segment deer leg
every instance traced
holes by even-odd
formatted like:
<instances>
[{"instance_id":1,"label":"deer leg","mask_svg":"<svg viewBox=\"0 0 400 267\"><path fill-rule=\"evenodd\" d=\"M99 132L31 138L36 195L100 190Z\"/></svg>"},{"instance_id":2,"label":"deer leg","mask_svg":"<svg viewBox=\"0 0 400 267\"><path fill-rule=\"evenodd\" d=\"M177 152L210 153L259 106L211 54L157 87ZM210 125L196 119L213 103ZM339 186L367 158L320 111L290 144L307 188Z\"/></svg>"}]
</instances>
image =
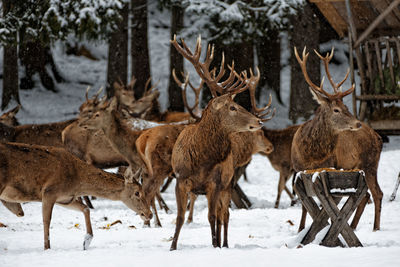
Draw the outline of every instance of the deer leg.
<instances>
[{"instance_id":1,"label":"deer leg","mask_svg":"<svg viewBox=\"0 0 400 267\"><path fill-rule=\"evenodd\" d=\"M223 210L222 208L223 215L224 235L223 247L229 248L228 247L228 229L230 213L229 212L229 205L231 198L231 189L228 189L222 193L221 199Z\"/></svg>"},{"instance_id":2,"label":"deer leg","mask_svg":"<svg viewBox=\"0 0 400 267\"><path fill-rule=\"evenodd\" d=\"M370 191L371 192L374 203L375 211L374 223L373 230L374 231L380 230L380 224L381 206L383 195L383 193L377 181L377 174L375 170L372 174L372 175L367 172L365 172L365 180Z\"/></svg>"},{"instance_id":3,"label":"deer leg","mask_svg":"<svg viewBox=\"0 0 400 267\"><path fill-rule=\"evenodd\" d=\"M1 201L6 208L18 217L22 217L24 216L24 212L20 203L7 202L3 200L1 200Z\"/></svg>"},{"instance_id":4,"label":"deer leg","mask_svg":"<svg viewBox=\"0 0 400 267\"><path fill-rule=\"evenodd\" d=\"M86 234L84 238L83 246L83 250L87 250L93 238L93 233L90 216L90 209L80 200L73 200L71 203L67 204L63 204L57 203L57 205L59 205L69 209L80 211L84 214L86 229Z\"/></svg>"},{"instance_id":5,"label":"deer leg","mask_svg":"<svg viewBox=\"0 0 400 267\"><path fill-rule=\"evenodd\" d=\"M90 209L94 209L94 207L91 202L91 201L88 196L83 196L83 198L86 204Z\"/></svg>"},{"instance_id":6,"label":"deer leg","mask_svg":"<svg viewBox=\"0 0 400 267\"><path fill-rule=\"evenodd\" d=\"M158 215L155 203L155 197L153 197L151 201L151 205L153 209L153 213L155 218L154 217L155 223L155 225L158 227L162 227L160 220L158 216Z\"/></svg>"},{"instance_id":7,"label":"deer leg","mask_svg":"<svg viewBox=\"0 0 400 267\"><path fill-rule=\"evenodd\" d=\"M44 249L50 249L50 244L49 231L52 213L52 212L55 202L54 198L43 196L42 201L42 212L44 231Z\"/></svg>"},{"instance_id":8,"label":"deer leg","mask_svg":"<svg viewBox=\"0 0 400 267\"><path fill-rule=\"evenodd\" d=\"M168 206L165 202L161 195L159 189L157 193L156 192L156 197L160 207L160 209L164 209L167 214L169 214L171 212Z\"/></svg>"},{"instance_id":9,"label":"deer leg","mask_svg":"<svg viewBox=\"0 0 400 267\"><path fill-rule=\"evenodd\" d=\"M357 225L358 225L360 218L364 211L366 205L370 198L370 194L367 192L364 198L360 203L357 208L356 212L353 218L352 222L350 226L352 229L356 229Z\"/></svg>"},{"instance_id":10,"label":"deer leg","mask_svg":"<svg viewBox=\"0 0 400 267\"><path fill-rule=\"evenodd\" d=\"M185 215L187 202L187 195L190 190L179 180L177 180L175 190L177 205L177 213L176 226L174 235L172 243L170 249L171 251L177 249L177 243L180 231L184 222Z\"/></svg>"},{"instance_id":11,"label":"deer leg","mask_svg":"<svg viewBox=\"0 0 400 267\"><path fill-rule=\"evenodd\" d=\"M189 193L190 195L190 199L189 214L186 222L188 223L186 224L189 224L193 222L194 205L195 201L196 201L197 197L195 194L191 193Z\"/></svg>"},{"instance_id":12,"label":"deer leg","mask_svg":"<svg viewBox=\"0 0 400 267\"><path fill-rule=\"evenodd\" d=\"M216 210L216 241L217 247L221 248L221 231L223 219L223 206L221 202L221 200L217 201L219 202L218 206Z\"/></svg>"},{"instance_id":13,"label":"deer leg","mask_svg":"<svg viewBox=\"0 0 400 267\"><path fill-rule=\"evenodd\" d=\"M212 245L217 248L216 228L216 209L219 199L219 189L218 191L215 184L213 184L213 185L209 187L207 191L208 207L208 218L211 230L212 241Z\"/></svg>"},{"instance_id":14,"label":"deer leg","mask_svg":"<svg viewBox=\"0 0 400 267\"><path fill-rule=\"evenodd\" d=\"M168 187L172 181L173 179L173 177L169 176L167 179L167 180L163 186L161 190L161 192L165 192Z\"/></svg>"},{"instance_id":15,"label":"deer leg","mask_svg":"<svg viewBox=\"0 0 400 267\"><path fill-rule=\"evenodd\" d=\"M278 208L279 206L281 196L282 192L285 189L286 185L285 187L286 181L286 176L285 178L281 172L280 175L278 185L278 191L276 200L274 208Z\"/></svg>"},{"instance_id":16,"label":"deer leg","mask_svg":"<svg viewBox=\"0 0 400 267\"><path fill-rule=\"evenodd\" d=\"M290 204L291 206L295 205L297 201L294 195L290 191L286 185L284 188L285 191L291 199L291 204Z\"/></svg>"},{"instance_id":17,"label":"deer leg","mask_svg":"<svg viewBox=\"0 0 400 267\"><path fill-rule=\"evenodd\" d=\"M398 178L395 185L393 192L390 197L389 201L394 201L396 196L397 191L400 184L400 174L399 172Z\"/></svg>"},{"instance_id":18,"label":"deer leg","mask_svg":"<svg viewBox=\"0 0 400 267\"><path fill-rule=\"evenodd\" d=\"M298 232L302 231L305 227L306 217L307 215L307 211L305 207L304 206L303 204L302 207L302 212L300 224L298 230Z\"/></svg>"}]
</instances>

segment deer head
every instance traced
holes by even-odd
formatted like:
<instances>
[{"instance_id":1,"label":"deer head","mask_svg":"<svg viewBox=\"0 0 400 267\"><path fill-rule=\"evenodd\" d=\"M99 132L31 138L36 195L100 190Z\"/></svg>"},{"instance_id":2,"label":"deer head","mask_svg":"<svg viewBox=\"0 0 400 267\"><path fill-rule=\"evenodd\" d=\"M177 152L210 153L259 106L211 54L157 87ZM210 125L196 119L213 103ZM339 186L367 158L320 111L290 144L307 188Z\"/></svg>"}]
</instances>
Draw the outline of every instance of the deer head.
<instances>
[{"instance_id":1,"label":"deer head","mask_svg":"<svg viewBox=\"0 0 400 267\"><path fill-rule=\"evenodd\" d=\"M144 221L152 219L152 213L146 200L144 196L144 192L143 192L142 187L138 182L133 179L129 179L125 178L125 185L124 189L121 194L121 199L124 204L131 209L137 213Z\"/></svg>"},{"instance_id":2,"label":"deer head","mask_svg":"<svg viewBox=\"0 0 400 267\"><path fill-rule=\"evenodd\" d=\"M131 82L126 86L123 85L121 81L120 83L116 82L114 83L115 95L119 104L119 107L123 110L127 111L130 116L137 117L141 116L149 111L152 107L159 96L159 90L153 90L155 86L150 87L149 85L152 78L149 78L146 84L145 92L141 98L137 100L135 99L133 87L134 87L136 80L133 76Z\"/></svg>"},{"instance_id":3,"label":"deer head","mask_svg":"<svg viewBox=\"0 0 400 267\"><path fill-rule=\"evenodd\" d=\"M103 89L103 87L100 88L96 94L92 96L93 97L89 99L88 97L88 93L91 87L87 87L85 95L85 102L81 105L79 109L80 113L79 112L79 117L89 117L94 113L97 108L97 107L101 101L99 98L98 98Z\"/></svg>"},{"instance_id":4,"label":"deer head","mask_svg":"<svg viewBox=\"0 0 400 267\"><path fill-rule=\"evenodd\" d=\"M264 154L269 154L273 152L274 151L274 147L272 143L264 136L264 132L261 130L260 130L253 133L254 139L254 143L257 151L259 151Z\"/></svg>"},{"instance_id":5,"label":"deer head","mask_svg":"<svg viewBox=\"0 0 400 267\"><path fill-rule=\"evenodd\" d=\"M342 98L354 92L355 84L350 88L342 93L341 86L349 76L349 70L342 81L336 84L332 78L329 69L329 63L333 56L334 49L324 57L314 50L317 55L324 63L325 70L329 81L334 91L332 95L323 89L324 77L321 82L320 86L318 86L313 83L308 75L306 68L306 64L309 53L306 53L306 48L303 49L302 59L299 57L296 47L294 49L295 55L301 67L305 79L309 86L311 92L314 98L319 103L319 107L316 113L316 117L323 118L324 123L332 129L336 131L352 130L354 131L360 129L362 125L360 121L355 118L344 104Z\"/></svg>"},{"instance_id":6,"label":"deer head","mask_svg":"<svg viewBox=\"0 0 400 267\"><path fill-rule=\"evenodd\" d=\"M222 60L219 72L214 69L210 71L210 65L214 57L214 47L209 44L204 62L200 62L201 50L201 36L198 37L194 54L181 39L182 45L180 47L175 36L171 42L180 54L181 54L192 63L196 71L200 77L208 86L212 94L213 98L208 104L203 113L202 120L206 117L211 117L219 125L215 125L228 132L256 131L261 128L262 124L261 120L247 111L242 107L233 101L234 97L238 94L248 89L248 84L243 74L238 74L234 69L234 63L227 67L231 70L229 76L226 80L222 80L225 73L225 64L224 55L222 55Z\"/></svg>"},{"instance_id":7,"label":"deer head","mask_svg":"<svg viewBox=\"0 0 400 267\"><path fill-rule=\"evenodd\" d=\"M11 110L7 112L6 112L0 116L0 123L4 124L7 126L15 126L19 125L18 121L15 117L19 110L20 110L21 106L20 104Z\"/></svg>"},{"instance_id":8,"label":"deer head","mask_svg":"<svg viewBox=\"0 0 400 267\"><path fill-rule=\"evenodd\" d=\"M113 119L112 111L113 112L117 112L117 105L118 107L117 99L118 98L114 97L109 101L105 101L99 105L98 110L91 116L87 118L84 118L80 119L79 126L80 127L87 129L94 130L103 130L110 126Z\"/></svg>"}]
</instances>

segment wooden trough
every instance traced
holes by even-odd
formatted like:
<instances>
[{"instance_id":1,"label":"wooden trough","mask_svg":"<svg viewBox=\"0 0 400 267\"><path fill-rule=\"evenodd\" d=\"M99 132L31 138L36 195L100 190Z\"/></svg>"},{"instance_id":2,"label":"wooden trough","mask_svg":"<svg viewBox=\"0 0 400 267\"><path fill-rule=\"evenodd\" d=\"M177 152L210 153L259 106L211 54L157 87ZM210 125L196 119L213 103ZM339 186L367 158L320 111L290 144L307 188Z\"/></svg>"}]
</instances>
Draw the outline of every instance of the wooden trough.
<instances>
[{"instance_id":1,"label":"wooden trough","mask_svg":"<svg viewBox=\"0 0 400 267\"><path fill-rule=\"evenodd\" d=\"M366 194L368 189L365 181L364 172L360 170L352 170L318 169L316 170L307 170L297 174L294 188L302 203L313 219L313 223L301 242L304 246L313 241L318 232L329 225L328 219L331 218L331 225L327 233L320 244L320 245L332 247L337 246L345 246L339 239L337 235L341 234L349 247L356 247L363 246L348 223L350 217ZM343 197L347 197L347 200L341 209L338 208L338 204ZM322 208L319 208L314 198L315 196L320 202Z\"/></svg>"}]
</instances>

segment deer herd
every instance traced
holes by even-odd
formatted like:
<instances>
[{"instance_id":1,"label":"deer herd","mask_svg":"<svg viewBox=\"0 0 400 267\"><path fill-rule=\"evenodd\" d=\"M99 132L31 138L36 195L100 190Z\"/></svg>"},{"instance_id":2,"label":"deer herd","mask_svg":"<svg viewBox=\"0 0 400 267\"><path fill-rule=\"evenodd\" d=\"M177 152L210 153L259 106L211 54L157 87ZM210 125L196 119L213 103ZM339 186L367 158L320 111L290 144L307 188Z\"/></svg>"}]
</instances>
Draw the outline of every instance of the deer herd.
<instances>
[{"instance_id":1,"label":"deer herd","mask_svg":"<svg viewBox=\"0 0 400 267\"><path fill-rule=\"evenodd\" d=\"M179 44L175 36L171 42L178 52L192 64L201 80L199 87L195 88L189 80L189 74L183 74L184 81L179 80L174 71L173 76L183 93L183 100L188 112L161 112L158 102L159 92L151 86L139 100L133 95L134 79L126 86L118 82L114 84L114 95L111 99L99 98L100 90L90 99L86 90L86 101L80 107L78 117L67 121L37 125L20 125L15 117L20 106L2 115L0 119L0 199L5 207L18 216L25 216L20 202L41 201L44 231L44 249L50 249L49 228L54 204L81 211L85 217L86 231L83 247L87 249L93 237L90 215L91 202L87 196L96 196L113 200L119 200L139 215L148 227L154 214L155 225L162 227L156 208L156 200L163 204L160 189L166 178L176 179L175 191L177 207L176 227L170 250L176 250L189 199L190 207L188 222L193 220L193 206L197 195L204 194L208 202L208 219L211 231L211 239L213 247L228 247L229 209L232 189L236 182L235 173L248 164L253 154L260 153L268 158L273 166L280 174L275 208L278 208L282 191L286 191L294 204L296 199L285 184L293 174L302 170L329 167L344 169L362 169L375 206L375 216L373 230L379 230L382 194L377 179L377 170L382 144L380 136L367 125L359 121L349 112L342 99L354 91L354 85L344 92L340 89L349 74L339 83L334 82L329 71L329 62L333 57L333 49L325 58L316 52L323 62L328 79L334 91L332 95L323 89L323 79L319 86L314 84L307 74L306 65L308 54L305 49L301 57L294 51L310 90L319 106L312 119L302 124L279 130L265 128L264 123L273 118L275 112L271 108L271 95L266 106L259 109L256 104L255 93L261 72L246 71L236 72L233 61L226 71L223 54L219 70L210 68L214 55L214 47L209 44L204 61L200 60L202 50L199 36L194 52L182 40ZM205 84L213 96L203 111L199 110L199 95ZM247 110L234 101L235 96L247 90L250 94L251 110ZM358 207L351 226L355 229L369 197L369 193ZM195 106L189 107L186 90L189 86L195 94ZM108 173L101 169L120 166L119 174ZM306 215L304 207L299 230L304 228Z\"/></svg>"}]
</instances>

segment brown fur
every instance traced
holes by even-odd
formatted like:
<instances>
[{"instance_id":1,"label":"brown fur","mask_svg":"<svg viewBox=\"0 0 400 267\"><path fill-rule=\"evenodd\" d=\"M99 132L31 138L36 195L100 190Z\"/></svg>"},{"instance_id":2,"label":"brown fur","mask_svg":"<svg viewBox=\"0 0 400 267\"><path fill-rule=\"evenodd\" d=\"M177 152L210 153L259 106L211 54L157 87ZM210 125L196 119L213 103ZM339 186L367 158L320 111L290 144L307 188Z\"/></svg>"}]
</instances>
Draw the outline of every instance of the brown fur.
<instances>
[{"instance_id":1,"label":"brown fur","mask_svg":"<svg viewBox=\"0 0 400 267\"><path fill-rule=\"evenodd\" d=\"M206 194L209 205L209 213L208 217L211 229L212 237L212 243L214 247L221 246L221 225L224 224L224 247L228 246L227 238L229 217L229 205L231 190L231 182L234 170L233 165L233 157L231 151L231 142L229 138L230 133L245 131L254 131L260 128L260 120L232 101L231 95L224 95L211 100L204 111L201 120L197 123L192 125L188 125L180 134L174 146L172 154L172 166L177 179L176 188L176 196L178 212L176 223L176 228L171 248L171 250L175 250L177 246L177 242L184 219L186 209L188 193L191 192L197 194Z\"/></svg>"},{"instance_id":2,"label":"brown fur","mask_svg":"<svg viewBox=\"0 0 400 267\"><path fill-rule=\"evenodd\" d=\"M278 189L277 196L275 203L275 208L279 207L280 198L283 190L285 190L291 199L294 205L295 198L286 186L287 181L293 173L294 171L293 167L291 163L291 152L292 142L294 135L299 127L300 126L296 125L284 129L276 130L268 129L263 126L263 131L266 138L273 144L274 148L273 152L266 155L270 162L273 168L280 173L278 185Z\"/></svg>"},{"instance_id":3,"label":"brown fur","mask_svg":"<svg viewBox=\"0 0 400 267\"><path fill-rule=\"evenodd\" d=\"M11 110L2 114L0 117L0 123L4 124L8 126L16 126L20 125L16 117L15 117L19 110L21 106L22 105L19 105L17 106Z\"/></svg>"},{"instance_id":4,"label":"brown fur","mask_svg":"<svg viewBox=\"0 0 400 267\"><path fill-rule=\"evenodd\" d=\"M49 231L52 209L55 204L82 211L85 216L87 234L93 236L89 214L89 209L77 199L81 195L92 195L122 201L130 208L139 213L144 218L151 218L151 212L143 194L140 184L134 181L128 182L113 174L102 171L80 160L62 148L12 143L2 143L0 147L0 199L10 202L21 203L21 202L38 201L42 202L44 229L44 249L50 248Z\"/></svg>"},{"instance_id":5,"label":"brown fur","mask_svg":"<svg viewBox=\"0 0 400 267\"><path fill-rule=\"evenodd\" d=\"M158 216L154 201L154 197L159 193L160 187L166 177L171 176L172 173L171 158L173 147L179 135L186 125L164 125L145 130L136 141L136 147L139 154L145 164L147 171L143 180L143 189L145 193L147 201L152 204L153 209L157 226L161 227L161 223ZM148 226L149 222L147 222Z\"/></svg>"},{"instance_id":6,"label":"brown fur","mask_svg":"<svg viewBox=\"0 0 400 267\"><path fill-rule=\"evenodd\" d=\"M382 141L380 136L375 131L365 124L360 122L350 114L347 108L340 99L331 101L328 99L320 99L320 106L313 119L301 125L294 136L291 154L293 166L296 171L327 167L333 167L337 169L360 169L364 170L367 184L372 194L374 200L375 208L374 230L379 230L380 226L380 220L381 202L383 195L377 180L377 171L382 145ZM367 200L363 200L358 208L351 225L355 229L365 206ZM304 229L305 217L303 214L299 230ZM340 112L334 112L333 109L338 109Z\"/></svg>"}]
</instances>

